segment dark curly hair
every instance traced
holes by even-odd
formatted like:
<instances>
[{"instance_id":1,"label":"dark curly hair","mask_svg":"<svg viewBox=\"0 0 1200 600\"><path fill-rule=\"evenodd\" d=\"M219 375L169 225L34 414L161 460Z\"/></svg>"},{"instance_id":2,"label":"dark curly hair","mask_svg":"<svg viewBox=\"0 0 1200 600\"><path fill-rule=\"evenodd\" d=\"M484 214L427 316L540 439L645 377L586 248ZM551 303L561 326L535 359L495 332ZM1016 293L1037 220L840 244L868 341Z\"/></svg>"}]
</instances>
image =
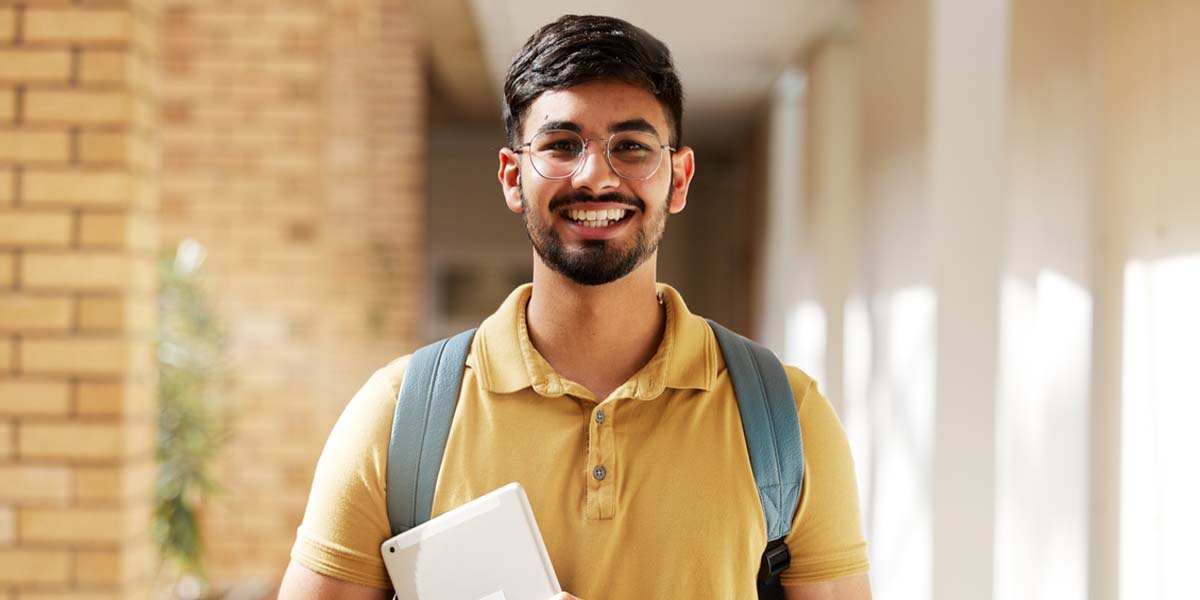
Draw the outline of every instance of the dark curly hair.
<instances>
[{"instance_id":1,"label":"dark curly hair","mask_svg":"<svg viewBox=\"0 0 1200 600\"><path fill-rule=\"evenodd\" d=\"M520 144L521 126L528 107L545 91L563 89L595 80L614 79L643 88L655 96L667 114L672 137L667 143L678 148L682 140L683 90L667 46L644 30L620 19L604 16L566 15L540 28L526 42L507 70L504 87L504 121L510 145Z\"/></svg>"}]
</instances>

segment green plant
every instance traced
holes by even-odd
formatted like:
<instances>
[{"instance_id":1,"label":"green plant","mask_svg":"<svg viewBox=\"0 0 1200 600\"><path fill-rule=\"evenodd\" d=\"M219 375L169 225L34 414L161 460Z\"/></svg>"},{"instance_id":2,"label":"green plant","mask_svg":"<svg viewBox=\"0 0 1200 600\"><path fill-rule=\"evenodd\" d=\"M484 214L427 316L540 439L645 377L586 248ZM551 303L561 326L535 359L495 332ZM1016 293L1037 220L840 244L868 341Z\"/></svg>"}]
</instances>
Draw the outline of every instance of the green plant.
<instances>
[{"instance_id":1,"label":"green plant","mask_svg":"<svg viewBox=\"0 0 1200 600\"><path fill-rule=\"evenodd\" d=\"M192 240L187 240L175 251L161 257L159 263L159 311L156 346L158 362L159 431L156 454L158 462L152 529L162 560L173 563L180 575L206 580L201 531L197 513L204 499L219 490L212 473L214 462L232 434L232 416L225 399L232 382L224 358L225 336L202 289L200 268L204 257L204 248Z\"/></svg>"}]
</instances>

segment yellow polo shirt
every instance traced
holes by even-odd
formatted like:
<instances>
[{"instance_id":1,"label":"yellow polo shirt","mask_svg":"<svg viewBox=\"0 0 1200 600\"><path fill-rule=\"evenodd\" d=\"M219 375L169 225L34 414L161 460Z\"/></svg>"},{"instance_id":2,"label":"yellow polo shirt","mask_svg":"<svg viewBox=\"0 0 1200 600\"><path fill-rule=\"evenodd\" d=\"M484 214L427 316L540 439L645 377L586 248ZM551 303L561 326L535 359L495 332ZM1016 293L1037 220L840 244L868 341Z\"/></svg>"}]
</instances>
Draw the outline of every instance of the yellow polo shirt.
<instances>
[{"instance_id":1,"label":"yellow polo shirt","mask_svg":"<svg viewBox=\"0 0 1200 600\"><path fill-rule=\"evenodd\" d=\"M659 296L667 310L663 341L648 364L605 399L598 400L584 387L557 374L530 342L524 314L532 286L516 288L497 312L484 321L474 336L433 502L434 517L514 480L524 485L562 588L587 600L666 598L752 598L766 534L735 397L716 339L704 319L690 313L676 290L660 283ZM318 464L309 501L291 556L314 572L365 585L390 588L378 547L390 534L385 501L387 452L393 414L408 356L377 371L353 398L334 427ZM853 465L845 434L832 408L811 379L795 367L786 368L800 413L806 469L799 507L787 542L793 562L781 578L784 584L831 580L868 571L866 548L861 529ZM593 476L596 465L606 468L602 480Z\"/></svg>"}]
</instances>

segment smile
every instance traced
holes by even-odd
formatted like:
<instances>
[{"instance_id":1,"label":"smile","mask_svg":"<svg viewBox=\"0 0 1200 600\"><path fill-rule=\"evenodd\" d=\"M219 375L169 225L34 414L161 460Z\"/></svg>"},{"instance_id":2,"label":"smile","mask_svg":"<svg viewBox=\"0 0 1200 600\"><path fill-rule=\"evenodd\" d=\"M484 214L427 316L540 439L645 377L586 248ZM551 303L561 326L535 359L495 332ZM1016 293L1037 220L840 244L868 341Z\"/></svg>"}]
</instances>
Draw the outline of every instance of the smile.
<instances>
[{"instance_id":1,"label":"smile","mask_svg":"<svg viewBox=\"0 0 1200 600\"><path fill-rule=\"evenodd\" d=\"M632 211L623 209L609 209L605 210L569 210L564 212L564 216L571 220L585 227L594 228L603 228L624 220L632 213Z\"/></svg>"}]
</instances>

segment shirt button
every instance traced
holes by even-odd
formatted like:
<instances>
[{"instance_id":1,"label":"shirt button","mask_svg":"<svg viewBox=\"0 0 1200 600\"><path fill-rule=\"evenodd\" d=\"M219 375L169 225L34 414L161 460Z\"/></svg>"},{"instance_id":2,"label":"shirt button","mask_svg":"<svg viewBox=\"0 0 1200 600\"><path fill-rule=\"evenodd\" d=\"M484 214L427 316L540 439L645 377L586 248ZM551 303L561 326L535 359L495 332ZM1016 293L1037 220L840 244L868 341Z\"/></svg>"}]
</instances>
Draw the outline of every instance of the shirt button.
<instances>
[{"instance_id":1,"label":"shirt button","mask_svg":"<svg viewBox=\"0 0 1200 600\"><path fill-rule=\"evenodd\" d=\"M606 475L606 471L605 467L599 465L594 468L592 473L594 478L597 480L603 480Z\"/></svg>"},{"instance_id":2,"label":"shirt button","mask_svg":"<svg viewBox=\"0 0 1200 600\"><path fill-rule=\"evenodd\" d=\"M601 424L605 423L605 414L603 410L599 410L596 412L595 419L596 423Z\"/></svg>"}]
</instances>

